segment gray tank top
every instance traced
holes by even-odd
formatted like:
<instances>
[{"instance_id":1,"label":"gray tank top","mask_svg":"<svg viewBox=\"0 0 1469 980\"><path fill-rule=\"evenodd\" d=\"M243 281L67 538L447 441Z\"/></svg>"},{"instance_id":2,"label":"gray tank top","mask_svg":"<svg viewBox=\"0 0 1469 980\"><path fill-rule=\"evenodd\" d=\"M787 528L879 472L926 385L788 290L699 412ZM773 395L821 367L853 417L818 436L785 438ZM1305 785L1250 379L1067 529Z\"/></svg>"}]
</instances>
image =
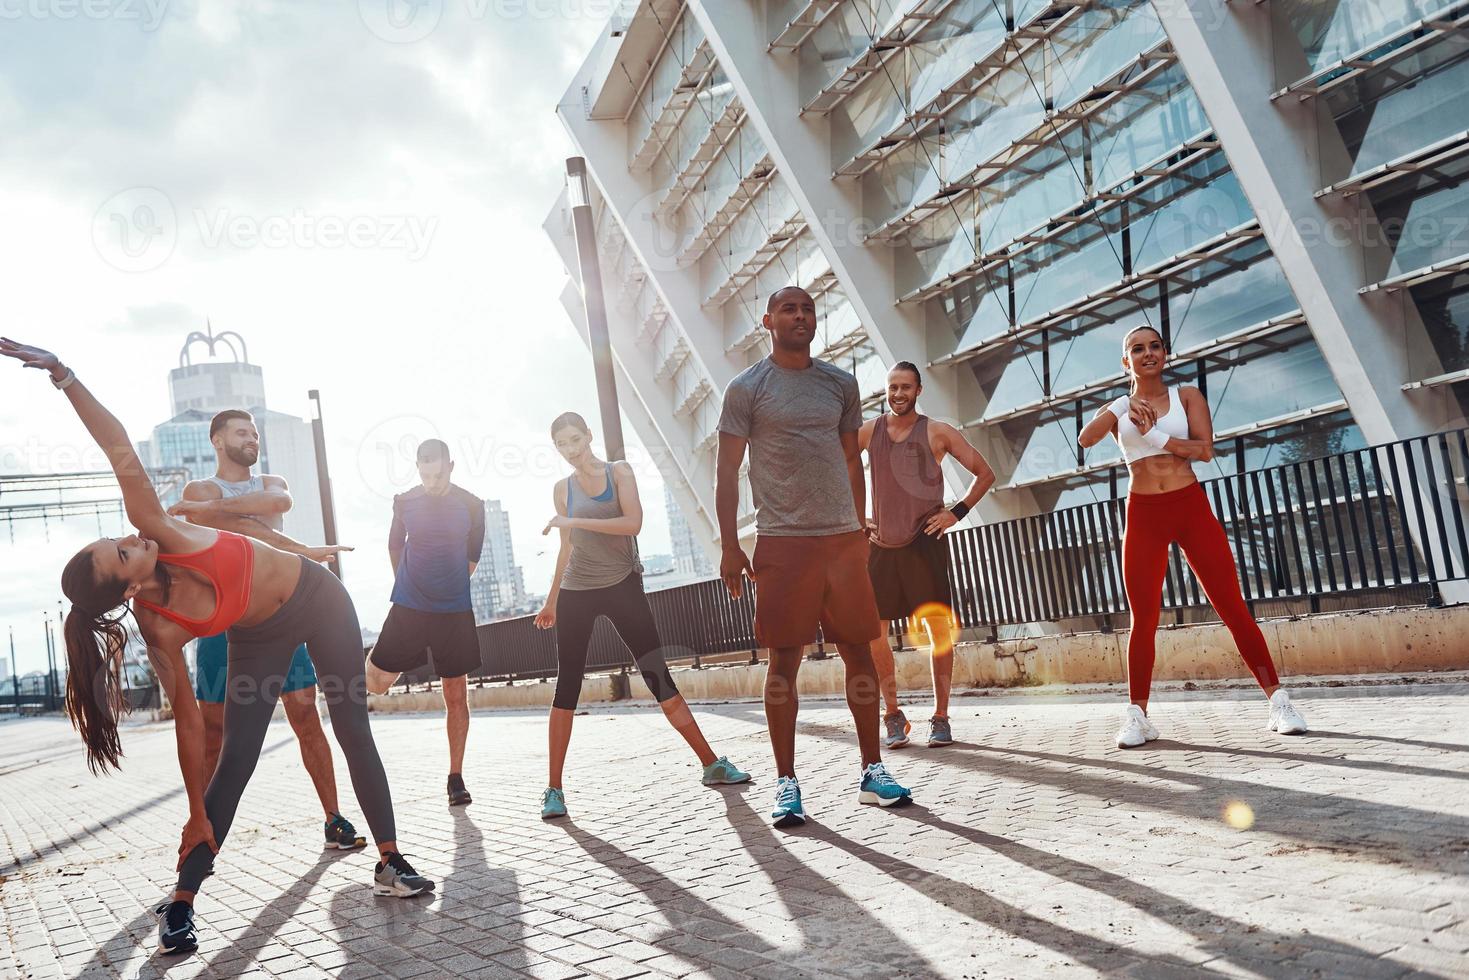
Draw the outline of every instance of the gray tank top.
<instances>
[{"instance_id":1,"label":"gray tank top","mask_svg":"<svg viewBox=\"0 0 1469 980\"><path fill-rule=\"evenodd\" d=\"M224 498L231 498L261 492L265 489L262 476L253 476L245 481L235 482L225 481L217 477L212 476L205 479L219 487ZM282 515L277 512L266 515L248 515L254 520L277 532L281 531L283 527Z\"/></svg>"},{"instance_id":2,"label":"gray tank top","mask_svg":"<svg viewBox=\"0 0 1469 980\"><path fill-rule=\"evenodd\" d=\"M635 537L630 535L613 535L575 528L569 532L572 551L561 581L561 589L576 591L603 588L618 584L634 571L642 572ZM595 497L588 497L578 485L575 474L567 478L567 512L570 517L593 519L610 519L624 516L612 472L612 463L605 466L606 488Z\"/></svg>"}]
</instances>

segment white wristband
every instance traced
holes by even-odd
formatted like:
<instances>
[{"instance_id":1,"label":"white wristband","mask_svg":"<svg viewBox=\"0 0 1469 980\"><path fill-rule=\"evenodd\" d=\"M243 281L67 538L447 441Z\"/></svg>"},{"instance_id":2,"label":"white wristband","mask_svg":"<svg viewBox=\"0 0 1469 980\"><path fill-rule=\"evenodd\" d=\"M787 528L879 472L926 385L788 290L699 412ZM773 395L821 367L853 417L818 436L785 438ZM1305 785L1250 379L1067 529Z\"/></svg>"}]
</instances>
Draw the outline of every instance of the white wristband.
<instances>
[{"instance_id":1,"label":"white wristband","mask_svg":"<svg viewBox=\"0 0 1469 980\"><path fill-rule=\"evenodd\" d=\"M1115 401L1108 406L1108 410L1112 412L1119 422L1127 418L1129 414L1130 406L1130 401L1124 398Z\"/></svg>"},{"instance_id":2,"label":"white wristband","mask_svg":"<svg viewBox=\"0 0 1469 980\"><path fill-rule=\"evenodd\" d=\"M1166 449L1166 445L1169 440L1169 435L1155 426L1142 436L1142 441L1152 448L1160 450Z\"/></svg>"},{"instance_id":3,"label":"white wristband","mask_svg":"<svg viewBox=\"0 0 1469 980\"><path fill-rule=\"evenodd\" d=\"M68 369L66 376L59 381L51 379L53 386L59 390L63 390L67 388L77 380L74 370Z\"/></svg>"}]
</instances>

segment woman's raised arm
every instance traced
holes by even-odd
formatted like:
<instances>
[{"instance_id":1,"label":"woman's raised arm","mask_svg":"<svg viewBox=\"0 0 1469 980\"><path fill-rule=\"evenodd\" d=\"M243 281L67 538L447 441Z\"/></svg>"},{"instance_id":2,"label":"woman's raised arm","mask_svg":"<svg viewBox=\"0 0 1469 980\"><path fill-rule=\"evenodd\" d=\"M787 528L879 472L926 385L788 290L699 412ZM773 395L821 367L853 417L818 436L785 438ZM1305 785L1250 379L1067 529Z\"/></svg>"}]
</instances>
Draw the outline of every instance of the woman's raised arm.
<instances>
[{"instance_id":1,"label":"woman's raised arm","mask_svg":"<svg viewBox=\"0 0 1469 980\"><path fill-rule=\"evenodd\" d=\"M0 336L0 354L19 360L26 367L46 371L55 385L63 390L86 429L106 455L119 483L129 522L142 533L170 547L169 539L177 536L184 525L166 515L150 479L121 423L100 403L54 353Z\"/></svg>"}]
</instances>

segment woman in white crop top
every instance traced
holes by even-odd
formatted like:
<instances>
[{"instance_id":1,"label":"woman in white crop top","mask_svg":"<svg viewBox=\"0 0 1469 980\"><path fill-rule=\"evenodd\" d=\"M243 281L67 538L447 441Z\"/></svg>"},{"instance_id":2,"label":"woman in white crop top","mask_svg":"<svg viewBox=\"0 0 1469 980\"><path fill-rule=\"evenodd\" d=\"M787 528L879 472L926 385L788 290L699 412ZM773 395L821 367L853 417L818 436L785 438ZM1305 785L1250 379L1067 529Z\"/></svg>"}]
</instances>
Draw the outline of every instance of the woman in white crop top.
<instances>
[{"instance_id":1,"label":"woman in white crop top","mask_svg":"<svg viewBox=\"0 0 1469 980\"><path fill-rule=\"evenodd\" d=\"M1227 537L1192 469L1193 461L1213 459L1213 429L1208 404L1197 387L1167 387L1162 380L1168 354L1160 334L1147 325L1131 329L1124 337L1122 363L1131 380L1131 393L1102 408L1080 433L1079 444L1088 449L1110 434L1118 440L1129 468L1130 482L1123 542L1123 577L1133 621L1128 644L1129 703L1117 739L1118 747L1134 747L1160 736L1146 714L1155 655L1155 641L1170 546L1177 544L1270 702L1269 730L1286 735L1306 732L1306 724L1280 685L1264 636L1242 597L1237 570Z\"/></svg>"}]
</instances>

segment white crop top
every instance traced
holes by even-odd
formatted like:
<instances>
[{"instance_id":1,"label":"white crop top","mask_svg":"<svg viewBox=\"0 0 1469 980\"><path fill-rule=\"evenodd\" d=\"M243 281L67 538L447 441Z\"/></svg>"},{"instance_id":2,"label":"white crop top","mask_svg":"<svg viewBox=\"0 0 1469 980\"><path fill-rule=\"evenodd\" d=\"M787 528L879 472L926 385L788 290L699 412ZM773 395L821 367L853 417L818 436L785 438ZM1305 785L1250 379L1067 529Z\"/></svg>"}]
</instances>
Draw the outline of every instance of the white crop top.
<instances>
[{"instance_id":1,"label":"white crop top","mask_svg":"<svg viewBox=\"0 0 1469 980\"><path fill-rule=\"evenodd\" d=\"M1117 439L1127 463L1132 463L1145 458L1168 454L1164 447L1169 438L1189 439L1188 419L1176 389L1168 388L1169 409L1146 434L1141 434L1129 418L1129 396L1121 396L1108 406L1117 419Z\"/></svg>"}]
</instances>

